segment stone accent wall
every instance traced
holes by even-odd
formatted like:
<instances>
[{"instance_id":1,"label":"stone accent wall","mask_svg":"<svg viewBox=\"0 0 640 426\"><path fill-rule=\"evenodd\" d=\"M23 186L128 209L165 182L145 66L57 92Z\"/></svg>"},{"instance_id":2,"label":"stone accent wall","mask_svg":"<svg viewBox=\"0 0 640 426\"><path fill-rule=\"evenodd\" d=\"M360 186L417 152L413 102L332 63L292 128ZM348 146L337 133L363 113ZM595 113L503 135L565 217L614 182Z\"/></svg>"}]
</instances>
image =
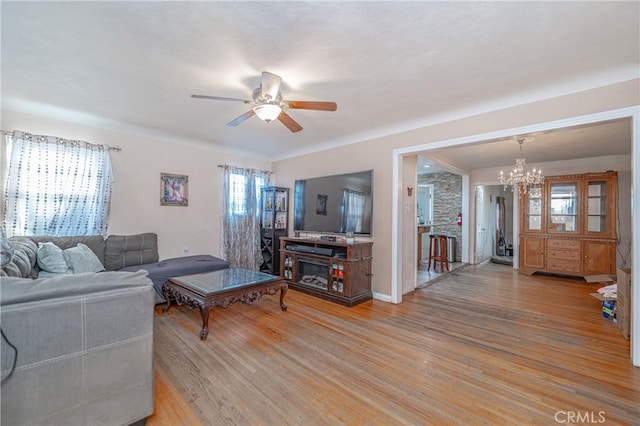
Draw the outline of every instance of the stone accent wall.
<instances>
[{"instance_id":1,"label":"stone accent wall","mask_svg":"<svg viewBox=\"0 0 640 426\"><path fill-rule=\"evenodd\" d=\"M461 261L462 245L462 227L457 225L457 216L462 210L462 176L447 172L442 172L438 173L424 174L418 176L418 183L434 184L433 215L433 219L432 234L452 236L456 238L456 253L455 258L457 263ZM466 219L469 219L463 217L463 226Z\"/></svg>"}]
</instances>

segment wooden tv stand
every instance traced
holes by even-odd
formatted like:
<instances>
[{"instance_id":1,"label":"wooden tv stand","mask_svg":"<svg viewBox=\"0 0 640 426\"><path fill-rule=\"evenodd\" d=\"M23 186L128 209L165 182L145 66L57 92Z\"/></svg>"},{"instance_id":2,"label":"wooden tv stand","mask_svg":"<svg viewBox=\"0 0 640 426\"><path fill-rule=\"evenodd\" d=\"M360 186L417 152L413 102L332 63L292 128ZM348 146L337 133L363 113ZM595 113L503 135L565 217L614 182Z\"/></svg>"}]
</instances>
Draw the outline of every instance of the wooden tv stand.
<instances>
[{"instance_id":1,"label":"wooden tv stand","mask_svg":"<svg viewBox=\"0 0 640 426\"><path fill-rule=\"evenodd\" d=\"M350 243L291 237L280 237L280 275L285 278L289 287L315 296L351 307L372 298L371 284L372 250L372 242L358 242Z\"/></svg>"}]
</instances>

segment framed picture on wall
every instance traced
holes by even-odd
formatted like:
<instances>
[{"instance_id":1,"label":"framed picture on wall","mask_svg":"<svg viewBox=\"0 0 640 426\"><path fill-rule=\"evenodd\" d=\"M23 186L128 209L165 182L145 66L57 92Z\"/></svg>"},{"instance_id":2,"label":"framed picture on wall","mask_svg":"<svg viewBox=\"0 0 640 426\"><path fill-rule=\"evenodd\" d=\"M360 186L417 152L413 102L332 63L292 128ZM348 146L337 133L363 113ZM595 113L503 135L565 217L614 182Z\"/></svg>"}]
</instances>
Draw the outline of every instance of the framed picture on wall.
<instances>
[{"instance_id":1,"label":"framed picture on wall","mask_svg":"<svg viewBox=\"0 0 640 426\"><path fill-rule=\"evenodd\" d=\"M188 206L188 176L175 174L161 173L161 198L160 202L161 206Z\"/></svg>"}]
</instances>

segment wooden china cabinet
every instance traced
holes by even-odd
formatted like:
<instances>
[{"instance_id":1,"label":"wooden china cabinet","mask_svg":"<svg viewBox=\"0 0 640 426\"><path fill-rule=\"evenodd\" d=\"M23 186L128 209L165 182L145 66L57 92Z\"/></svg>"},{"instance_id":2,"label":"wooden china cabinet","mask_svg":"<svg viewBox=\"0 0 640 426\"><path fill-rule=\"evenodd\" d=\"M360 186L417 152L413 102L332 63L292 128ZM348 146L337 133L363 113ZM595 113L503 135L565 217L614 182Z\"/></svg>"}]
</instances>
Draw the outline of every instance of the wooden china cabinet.
<instances>
[{"instance_id":1,"label":"wooden china cabinet","mask_svg":"<svg viewBox=\"0 0 640 426\"><path fill-rule=\"evenodd\" d=\"M528 273L543 272L580 276L603 274L616 274L616 241L617 172L607 172L545 177L544 183L520 198L521 213L520 218L520 271Z\"/></svg>"}]
</instances>

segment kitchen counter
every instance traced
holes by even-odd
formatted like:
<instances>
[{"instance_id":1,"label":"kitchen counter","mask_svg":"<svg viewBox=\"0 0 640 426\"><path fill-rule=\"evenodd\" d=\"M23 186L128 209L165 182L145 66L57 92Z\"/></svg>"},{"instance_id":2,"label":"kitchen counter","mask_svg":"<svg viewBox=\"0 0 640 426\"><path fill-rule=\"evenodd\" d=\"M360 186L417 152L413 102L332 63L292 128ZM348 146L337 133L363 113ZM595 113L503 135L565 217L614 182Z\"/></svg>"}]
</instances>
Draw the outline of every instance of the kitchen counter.
<instances>
[{"instance_id":1,"label":"kitchen counter","mask_svg":"<svg viewBox=\"0 0 640 426\"><path fill-rule=\"evenodd\" d=\"M422 257L422 239L423 241L422 235L425 233L429 233L431 229L431 225L418 224L417 227L417 238L418 242L417 247L418 247L417 252L417 259L418 263L421 261Z\"/></svg>"}]
</instances>

